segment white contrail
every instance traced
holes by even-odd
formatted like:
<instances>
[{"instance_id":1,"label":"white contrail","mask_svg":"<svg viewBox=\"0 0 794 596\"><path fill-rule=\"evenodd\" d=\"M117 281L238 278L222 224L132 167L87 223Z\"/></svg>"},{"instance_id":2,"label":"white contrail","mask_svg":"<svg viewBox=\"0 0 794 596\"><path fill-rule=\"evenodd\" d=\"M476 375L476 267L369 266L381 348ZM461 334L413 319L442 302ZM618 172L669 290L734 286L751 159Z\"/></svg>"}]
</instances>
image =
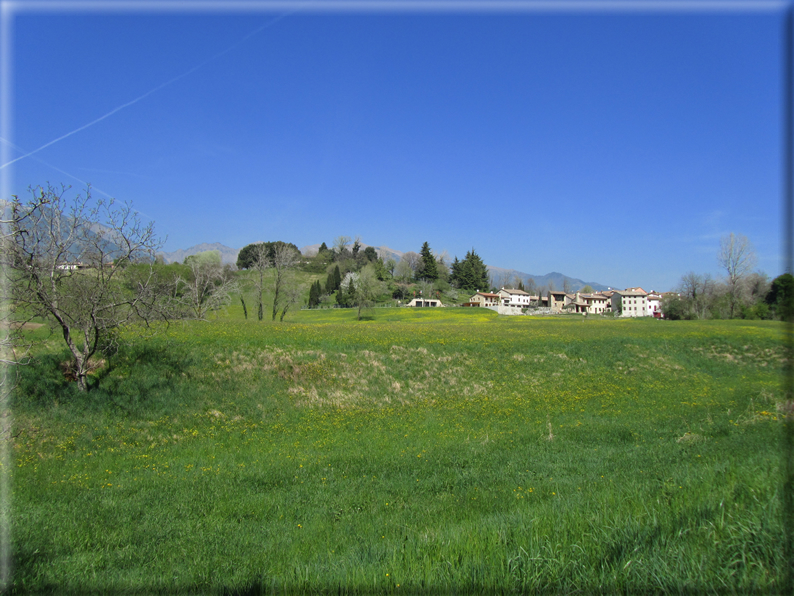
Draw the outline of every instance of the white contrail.
<instances>
[{"instance_id":1,"label":"white contrail","mask_svg":"<svg viewBox=\"0 0 794 596\"><path fill-rule=\"evenodd\" d=\"M0 170L16 162L31 156L58 142L82 131L100 122L121 110L137 103L156 92L191 74L242 44L250 38L284 18L295 11L278 16L245 36L239 41L179 75L163 83L138 97L115 108L107 113L96 119L41 146L34 150L0 165Z\"/></svg>"},{"instance_id":2,"label":"white contrail","mask_svg":"<svg viewBox=\"0 0 794 596\"><path fill-rule=\"evenodd\" d=\"M84 180L65 171L38 157L33 157L34 160L46 166L51 168L64 175L77 181L86 187L90 186L91 190L100 194L110 199L116 199L112 195L104 191ZM4 143L18 151L23 152L25 150L4 138L0 137L0 142ZM142 215L153 222L153 218L147 214L136 209L134 209L135 213Z\"/></svg>"}]
</instances>

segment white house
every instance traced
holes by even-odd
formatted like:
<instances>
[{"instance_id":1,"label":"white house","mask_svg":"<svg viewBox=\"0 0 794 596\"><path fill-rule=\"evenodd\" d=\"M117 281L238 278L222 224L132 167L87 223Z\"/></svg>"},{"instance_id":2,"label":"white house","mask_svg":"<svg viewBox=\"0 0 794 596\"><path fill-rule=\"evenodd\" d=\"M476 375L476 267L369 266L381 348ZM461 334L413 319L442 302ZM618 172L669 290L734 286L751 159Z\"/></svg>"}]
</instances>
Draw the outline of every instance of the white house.
<instances>
[{"instance_id":1,"label":"white house","mask_svg":"<svg viewBox=\"0 0 794 596\"><path fill-rule=\"evenodd\" d=\"M529 293L518 289L510 289L502 288L497 292L501 306L511 306L523 308L529 307L532 298Z\"/></svg>"},{"instance_id":2,"label":"white house","mask_svg":"<svg viewBox=\"0 0 794 596\"><path fill-rule=\"evenodd\" d=\"M647 316L651 316L659 318L661 317L661 300L662 298L661 293L652 291L647 295L647 304L648 312Z\"/></svg>"}]
</instances>

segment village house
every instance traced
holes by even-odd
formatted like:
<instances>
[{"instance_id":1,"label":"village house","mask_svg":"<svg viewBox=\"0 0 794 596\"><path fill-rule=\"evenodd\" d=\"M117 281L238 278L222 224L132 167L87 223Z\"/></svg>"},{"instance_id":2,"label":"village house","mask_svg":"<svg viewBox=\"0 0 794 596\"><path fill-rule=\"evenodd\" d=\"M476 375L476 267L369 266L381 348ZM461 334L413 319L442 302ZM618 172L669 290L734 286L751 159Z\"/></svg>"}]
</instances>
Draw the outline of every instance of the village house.
<instances>
[{"instance_id":1,"label":"village house","mask_svg":"<svg viewBox=\"0 0 794 596\"><path fill-rule=\"evenodd\" d=\"M575 298L574 296L562 291L557 291L553 290L548 292L548 306L552 312L562 312L563 308Z\"/></svg>"},{"instance_id":2,"label":"village house","mask_svg":"<svg viewBox=\"0 0 794 596\"><path fill-rule=\"evenodd\" d=\"M478 292L473 296L472 296L469 302L464 304L463 306L492 307L498 306L500 298L498 294L482 292Z\"/></svg>"},{"instance_id":3,"label":"village house","mask_svg":"<svg viewBox=\"0 0 794 596\"><path fill-rule=\"evenodd\" d=\"M563 307L567 312L578 313L588 313L588 302L583 299L582 298L579 292L574 295L566 294L567 302Z\"/></svg>"},{"instance_id":4,"label":"village house","mask_svg":"<svg viewBox=\"0 0 794 596\"><path fill-rule=\"evenodd\" d=\"M497 293L502 306L510 306L522 308L526 308L529 307L532 298L529 293L522 290L501 288Z\"/></svg>"},{"instance_id":5,"label":"village house","mask_svg":"<svg viewBox=\"0 0 794 596\"><path fill-rule=\"evenodd\" d=\"M611 298L612 304L612 310L617 313L619 312L621 317L636 317L653 316L648 314L648 294L640 288L634 288L617 292L615 290Z\"/></svg>"},{"instance_id":6,"label":"village house","mask_svg":"<svg viewBox=\"0 0 794 596\"><path fill-rule=\"evenodd\" d=\"M608 308L609 298L603 294L599 293L585 294L580 295L577 293L578 298L586 303L588 313L597 314L602 314L607 311Z\"/></svg>"},{"instance_id":7,"label":"village house","mask_svg":"<svg viewBox=\"0 0 794 596\"><path fill-rule=\"evenodd\" d=\"M652 316L656 318L662 318L661 305L661 301L662 297L661 293L652 291L647 295L647 300L648 316Z\"/></svg>"}]
</instances>

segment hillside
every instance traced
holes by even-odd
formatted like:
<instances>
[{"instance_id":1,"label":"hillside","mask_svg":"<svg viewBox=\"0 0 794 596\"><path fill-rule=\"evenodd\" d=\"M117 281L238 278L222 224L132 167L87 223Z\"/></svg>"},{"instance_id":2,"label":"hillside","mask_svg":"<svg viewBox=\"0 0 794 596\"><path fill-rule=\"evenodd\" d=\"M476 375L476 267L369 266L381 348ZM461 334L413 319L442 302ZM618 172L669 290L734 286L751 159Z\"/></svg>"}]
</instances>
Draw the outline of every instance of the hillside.
<instances>
[{"instance_id":1,"label":"hillside","mask_svg":"<svg viewBox=\"0 0 794 596\"><path fill-rule=\"evenodd\" d=\"M536 286L549 286L550 281L554 288L559 290L564 289L566 279L572 291L576 291L589 284L595 291L603 291L609 289L609 286L593 281L585 281L578 278L573 278L558 272L551 272L543 275L528 273L512 269L507 269L489 264L488 269L495 286L511 285L516 278L520 278L524 284L531 278L535 280ZM160 253L167 263L182 262L186 257L208 250L217 250L221 253L222 263L236 264L239 249L232 248L216 242L214 243L202 243L186 249ZM398 262L405 252L385 246L373 246L380 257L386 260L391 258ZM320 246L320 243L303 246L300 251L303 255L312 256L316 254ZM372 245L361 243L362 250Z\"/></svg>"}]
</instances>

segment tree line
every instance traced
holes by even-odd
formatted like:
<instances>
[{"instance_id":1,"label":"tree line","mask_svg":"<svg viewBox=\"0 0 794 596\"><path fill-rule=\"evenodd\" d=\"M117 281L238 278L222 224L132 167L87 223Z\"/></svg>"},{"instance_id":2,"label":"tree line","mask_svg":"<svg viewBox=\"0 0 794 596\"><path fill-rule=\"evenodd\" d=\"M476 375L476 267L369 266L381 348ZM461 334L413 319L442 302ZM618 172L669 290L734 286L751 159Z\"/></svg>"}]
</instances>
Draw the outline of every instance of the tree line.
<instances>
[{"instance_id":1,"label":"tree line","mask_svg":"<svg viewBox=\"0 0 794 596\"><path fill-rule=\"evenodd\" d=\"M788 272L770 280L766 273L755 270L757 256L752 244L745 235L730 233L721 238L717 256L717 263L724 276L720 279L715 279L709 273L701 274L691 271L683 275L674 291L663 297L662 310L667 319L700 319L717 318L768 319L789 320L794 312L794 277Z\"/></svg>"}]
</instances>

